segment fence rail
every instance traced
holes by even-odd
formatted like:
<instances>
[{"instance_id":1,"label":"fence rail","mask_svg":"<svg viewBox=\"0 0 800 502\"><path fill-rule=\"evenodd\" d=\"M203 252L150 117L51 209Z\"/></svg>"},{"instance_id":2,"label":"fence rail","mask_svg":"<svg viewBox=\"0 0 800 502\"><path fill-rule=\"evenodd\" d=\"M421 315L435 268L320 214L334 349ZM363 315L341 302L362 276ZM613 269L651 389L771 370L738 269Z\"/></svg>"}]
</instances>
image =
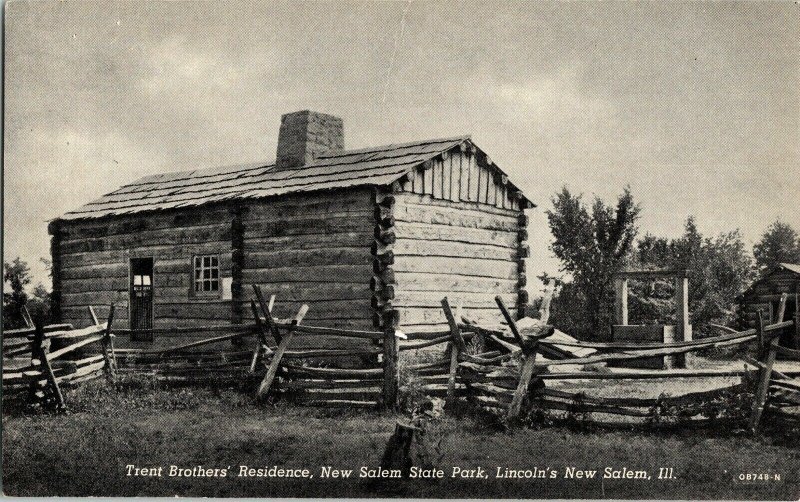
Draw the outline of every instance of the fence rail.
<instances>
[{"instance_id":1,"label":"fence rail","mask_svg":"<svg viewBox=\"0 0 800 502\"><path fill-rule=\"evenodd\" d=\"M746 370L676 369L657 371L622 370L607 373L588 371L550 371L560 366L627 361L694 352L719 347L757 343L759 358L745 360L757 368L749 428L756 431L765 411L784 417L788 408L800 406L800 371L783 373L773 370L778 355L800 361L800 350L781 347L777 341L784 330L799 330L796 318L737 332L725 327L723 335L698 340L668 343L605 343L550 339L554 331L544 320L521 330L499 296L495 300L506 324L493 326L481 325L464 316L459 305L454 312L447 297L441 303L448 330L400 334L396 312L387 311L383 331L352 330L302 324L309 307L302 305L292 319L274 319L271 309L275 296L267 300L260 287L253 285L252 323L150 329L148 333L208 333L208 338L159 349L114 348L114 335L135 334L143 330L113 329L114 305L109 308L109 318L101 323L90 306L89 312L94 324L81 330L65 324L11 330L4 332L3 398L24 396L65 406L60 386L105 376L112 379L118 374L146 375L175 385L226 381L253 384L256 399L280 396L305 405L364 408L394 408L398 405L400 352L436 348L444 349L434 360L407 365L426 395L444 398L448 407L461 397L513 421L533 408L604 414L647 419L662 408L678 408L682 417L696 417L704 413L702 404L748 392L742 384L675 397L653 398L592 396L584 392L567 392L547 385L554 380L637 380L682 378L705 378L746 375ZM331 337L351 340L352 348L334 348L316 341ZM241 344L220 351L218 344L234 340L253 341L250 348ZM597 352L577 358L564 348L591 349Z\"/></svg>"}]
</instances>

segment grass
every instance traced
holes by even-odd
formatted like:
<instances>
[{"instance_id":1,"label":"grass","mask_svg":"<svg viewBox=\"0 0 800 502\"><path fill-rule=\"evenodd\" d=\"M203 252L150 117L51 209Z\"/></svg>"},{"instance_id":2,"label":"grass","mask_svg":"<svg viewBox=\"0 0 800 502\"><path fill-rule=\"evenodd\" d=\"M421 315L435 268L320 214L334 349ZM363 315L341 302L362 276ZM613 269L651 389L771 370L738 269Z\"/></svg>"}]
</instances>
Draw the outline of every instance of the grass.
<instances>
[{"instance_id":1,"label":"grass","mask_svg":"<svg viewBox=\"0 0 800 502\"><path fill-rule=\"evenodd\" d=\"M497 467L519 469L548 468L558 474L555 479L491 479L394 480L375 483L365 479L327 480L318 477L321 466L357 470L362 466L377 467L398 416L389 413L341 412L282 405L254 405L247 395L235 390L161 389L154 385L121 385L112 390L99 381L66 392L71 411L59 415L3 410L3 491L10 496L128 496L299 497L383 497L494 498L795 499L800 495L800 457L797 431L773 431L757 439L730 431L679 430L675 432L577 431L557 427L504 431L469 413L432 421L423 442L433 454L426 458L450 475L453 466L485 469L492 476ZM125 476L128 463L141 467L163 466L232 468L227 478L150 478ZM309 480L235 477L240 465L308 468L316 476ZM599 479L605 467L646 470L653 475L652 481ZM781 481L739 482L739 473L780 473ZM563 479L566 467L600 471L595 479ZM674 467L675 480L655 480L658 467Z\"/></svg>"}]
</instances>

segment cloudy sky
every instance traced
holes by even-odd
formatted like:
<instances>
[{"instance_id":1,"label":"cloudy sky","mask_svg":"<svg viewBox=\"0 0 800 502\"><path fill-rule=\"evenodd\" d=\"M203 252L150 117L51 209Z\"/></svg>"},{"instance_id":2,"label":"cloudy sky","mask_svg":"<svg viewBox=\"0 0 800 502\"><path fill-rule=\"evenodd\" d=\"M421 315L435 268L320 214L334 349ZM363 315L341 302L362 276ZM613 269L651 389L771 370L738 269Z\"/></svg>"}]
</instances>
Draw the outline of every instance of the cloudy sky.
<instances>
[{"instance_id":1,"label":"cloudy sky","mask_svg":"<svg viewBox=\"0 0 800 502\"><path fill-rule=\"evenodd\" d=\"M32 264L38 280L47 281L37 258L49 255L46 221L139 177L155 173L274 159L280 114L308 108L343 117L347 148L469 133L540 207L531 214L532 273L559 267L547 249L549 236L544 212L553 193L565 184L576 191L611 199L628 183L643 207L642 231L677 237L688 214L696 214L702 232L713 233L740 228L750 244L778 217L800 229L800 5L796 3L589 3L368 1L354 2L98 2L13 0L6 4L4 155L4 259L20 256Z\"/></svg>"}]
</instances>

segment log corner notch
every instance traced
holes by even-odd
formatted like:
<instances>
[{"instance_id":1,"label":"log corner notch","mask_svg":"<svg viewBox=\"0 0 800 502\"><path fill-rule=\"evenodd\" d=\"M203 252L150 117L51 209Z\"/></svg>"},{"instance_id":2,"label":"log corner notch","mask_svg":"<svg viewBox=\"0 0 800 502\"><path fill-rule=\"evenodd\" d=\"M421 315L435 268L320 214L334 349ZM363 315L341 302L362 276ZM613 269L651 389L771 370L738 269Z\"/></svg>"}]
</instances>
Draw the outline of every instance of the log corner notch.
<instances>
[{"instance_id":1,"label":"log corner notch","mask_svg":"<svg viewBox=\"0 0 800 502\"><path fill-rule=\"evenodd\" d=\"M61 243L63 239L63 234L61 220L56 219L49 222L48 227L48 232L51 236L51 266L52 290L50 302L51 308L51 315L55 322L61 322L61 308L62 288L61 271L62 267L61 262Z\"/></svg>"},{"instance_id":2,"label":"log corner notch","mask_svg":"<svg viewBox=\"0 0 800 502\"><path fill-rule=\"evenodd\" d=\"M530 300L528 291L524 289L527 284L526 265L526 260L530 255L530 249L527 243L528 237L528 231L529 217L524 213L524 209L520 209L519 213L518 222L519 227L518 234L518 287L517 314L517 318L521 319L530 313L526 311Z\"/></svg>"},{"instance_id":3,"label":"log corner notch","mask_svg":"<svg viewBox=\"0 0 800 502\"><path fill-rule=\"evenodd\" d=\"M377 328L384 328L385 313L393 311L392 302L395 296L395 278L393 269L394 259L393 247L396 240L394 214L395 197L390 190L376 187L373 191L375 223L374 240L371 246L371 250L374 273L370 282L370 287L372 291L373 325Z\"/></svg>"}]
</instances>

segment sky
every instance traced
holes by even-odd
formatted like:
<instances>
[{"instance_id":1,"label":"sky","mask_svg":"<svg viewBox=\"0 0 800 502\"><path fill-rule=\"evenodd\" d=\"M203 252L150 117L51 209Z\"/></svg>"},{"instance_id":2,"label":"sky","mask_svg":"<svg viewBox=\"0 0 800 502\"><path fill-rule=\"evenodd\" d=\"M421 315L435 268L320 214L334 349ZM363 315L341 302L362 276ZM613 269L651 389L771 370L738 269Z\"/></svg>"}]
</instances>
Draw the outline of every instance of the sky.
<instances>
[{"instance_id":1,"label":"sky","mask_svg":"<svg viewBox=\"0 0 800 502\"><path fill-rule=\"evenodd\" d=\"M310 109L343 117L347 149L468 133L539 207L531 211L529 275L560 268L548 248L551 239L545 213L560 187L612 202L627 184L642 207L641 232L677 238L688 215L696 215L700 230L708 235L739 228L750 245L778 218L800 230L800 5L796 3L439 1L106 2L10 0L5 13L3 224L4 261L19 256L30 264L37 282L49 282L39 258L49 256L47 221L140 177L155 173L274 160L281 113Z\"/></svg>"}]
</instances>

